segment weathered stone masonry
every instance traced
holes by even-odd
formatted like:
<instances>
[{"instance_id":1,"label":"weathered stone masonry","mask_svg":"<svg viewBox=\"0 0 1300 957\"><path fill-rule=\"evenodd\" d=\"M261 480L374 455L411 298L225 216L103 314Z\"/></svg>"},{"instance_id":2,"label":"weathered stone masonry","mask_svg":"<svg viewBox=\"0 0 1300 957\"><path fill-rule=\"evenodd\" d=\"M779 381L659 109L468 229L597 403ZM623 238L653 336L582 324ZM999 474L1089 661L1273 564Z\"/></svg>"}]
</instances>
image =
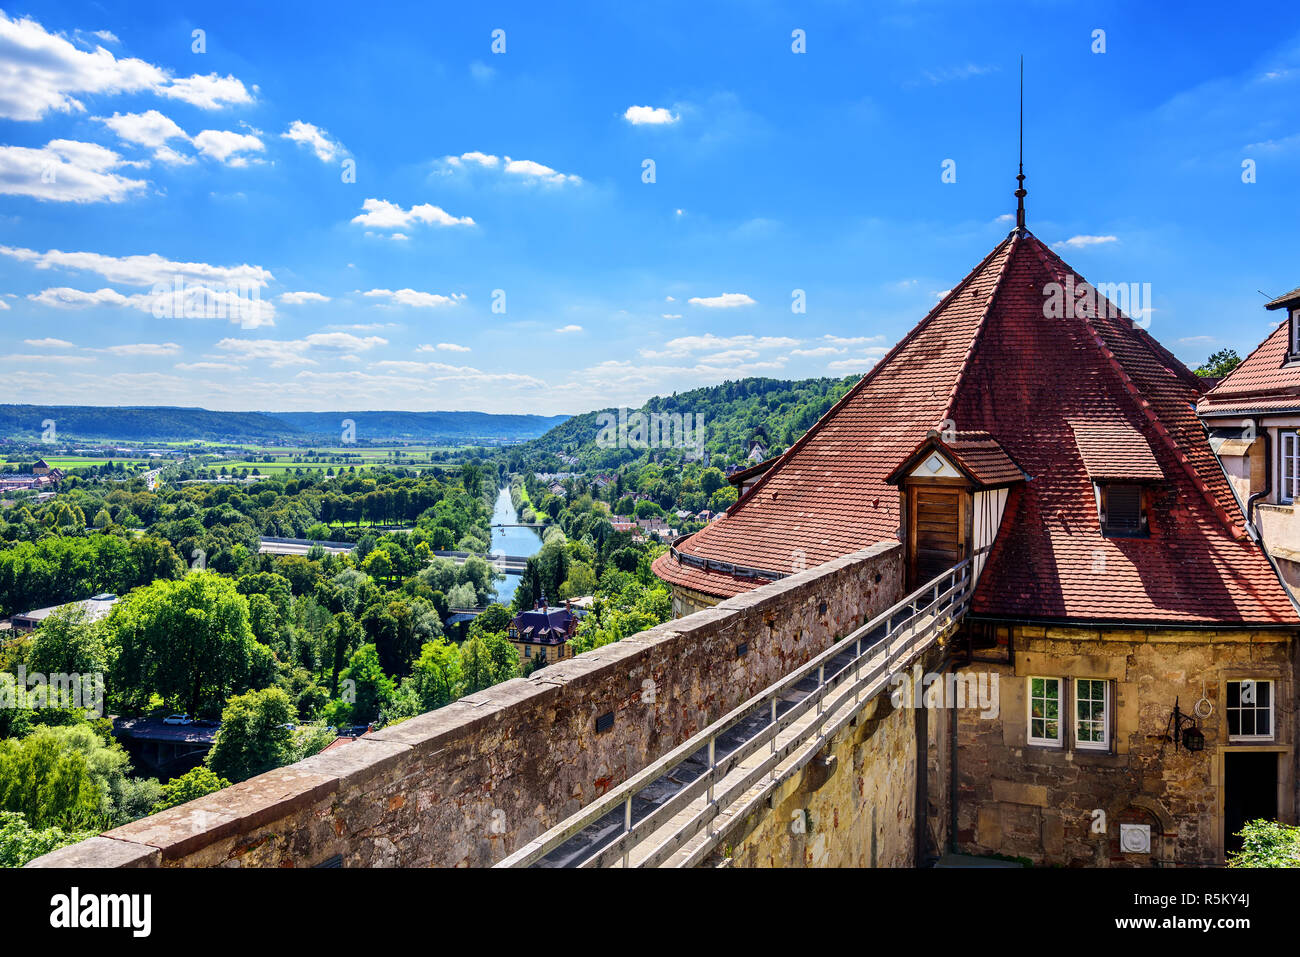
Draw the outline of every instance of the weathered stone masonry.
<instances>
[{"instance_id":1,"label":"weathered stone masonry","mask_svg":"<svg viewBox=\"0 0 1300 957\"><path fill-rule=\"evenodd\" d=\"M1222 814L1224 753L1240 749L1279 754L1279 817L1294 821L1296 786L1294 742L1295 714L1294 641L1290 631L1114 629L1014 626L1010 637L1014 651L1012 666L974 664L1000 674L1000 716L988 721L969 711L960 712L958 764L959 796L958 847L964 852L1026 857L1036 863L1084 866L1214 865L1223 862ZM1030 675L1111 679L1115 693L1111 748L1109 753L1027 745L1026 686ZM1275 739L1267 744L1230 744L1223 709L1225 681L1248 677L1276 681ZM1162 741L1176 698L1186 714L1203 694L1214 704L1213 716L1199 724L1206 737L1206 750L1193 754ZM1152 831L1152 854L1125 854L1118 845L1119 823L1148 824ZM1097 808L1106 813L1106 833L1094 833L1091 828Z\"/></svg>"},{"instance_id":2,"label":"weathered stone masonry","mask_svg":"<svg viewBox=\"0 0 1300 957\"><path fill-rule=\"evenodd\" d=\"M339 857L344 866L486 866L505 856L815 655L903 595L902 546L895 542L868 548L543 670L528 679L515 679L331 751L44 856L28 866L315 866ZM613 727L597 733L597 718L613 713ZM881 828L897 827L878 811ZM890 848L891 863L904 863Z\"/></svg>"}]
</instances>

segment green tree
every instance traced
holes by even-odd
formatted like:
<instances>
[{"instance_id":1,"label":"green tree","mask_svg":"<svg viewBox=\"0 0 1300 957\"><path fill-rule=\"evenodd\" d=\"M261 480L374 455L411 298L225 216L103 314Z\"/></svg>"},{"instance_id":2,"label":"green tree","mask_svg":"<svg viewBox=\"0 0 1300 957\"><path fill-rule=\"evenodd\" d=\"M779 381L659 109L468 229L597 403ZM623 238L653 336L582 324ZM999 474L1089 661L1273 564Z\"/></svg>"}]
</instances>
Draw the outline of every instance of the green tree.
<instances>
[{"instance_id":1,"label":"green tree","mask_svg":"<svg viewBox=\"0 0 1300 957\"><path fill-rule=\"evenodd\" d=\"M32 860L67 845L81 841L94 835L96 830L66 830L54 826L38 829L30 826L22 813L0 810L0 867L16 868L22 867Z\"/></svg>"},{"instance_id":2,"label":"green tree","mask_svg":"<svg viewBox=\"0 0 1300 957\"><path fill-rule=\"evenodd\" d=\"M91 675L104 672L107 664L107 655L100 628L88 619L85 609L79 605L70 605L49 615L35 632L27 663L28 670L48 675L63 674Z\"/></svg>"},{"instance_id":3,"label":"green tree","mask_svg":"<svg viewBox=\"0 0 1300 957\"><path fill-rule=\"evenodd\" d=\"M151 813L156 813L182 804L230 786L231 782L217 775L209 767L199 766L181 775L173 778L163 786L161 797L151 809Z\"/></svg>"},{"instance_id":4,"label":"green tree","mask_svg":"<svg viewBox=\"0 0 1300 957\"><path fill-rule=\"evenodd\" d=\"M1211 354L1205 363L1195 370L1196 376L1220 378L1225 376L1243 361L1236 351L1230 348L1225 348Z\"/></svg>"},{"instance_id":5,"label":"green tree","mask_svg":"<svg viewBox=\"0 0 1300 957\"><path fill-rule=\"evenodd\" d=\"M363 644L353 655L341 678L345 688L345 700L351 707L350 713L352 720L358 723L374 721L378 716L381 709L393 695L395 688L394 682L383 670L376 647L372 644Z\"/></svg>"},{"instance_id":6,"label":"green tree","mask_svg":"<svg viewBox=\"0 0 1300 957\"><path fill-rule=\"evenodd\" d=\"M180 707L192 714L218 714L229 695L245 690L273 664L269 650L257 642L250 626L248 603L230 580L212 572L199 572L178 581L161 581L134 591L116 604L105 625L112 663L111 687L127 708L142 708L153 694L160 696L168 707Z\"/></svg>"},{"instance_id":7,"label":"green tree","mask_svg":"<svg viewBox=\"0 0 1300 957\"><path fill-rule=\"evenodd\" d=\"M295 709L286 692L279 688L269 688L230 697L222 712L220 725L205 763L216 775L238 782L292 762L294 758L293 724L296 720Z\"/></svg>"},{"instance_id":8,"label":"green tree","mask_svg":"<svg viewBox=\"0 0 1300 957\"><path fill-rule=\"evenodd\" d=\"M1229 856L1227 863L1232 868L1257 867L1262 868L1300 868L1300 827L1290 826L1273 821L1257 820L1246 824L1240 833L1243 843L1241 851Z\"/></svg>"},{"instance_id":9,"label":"green tree","mask_svg":"<svg viewBox=\"0 0 1300 957\"><path fill-rule=\"evenodd\" d=\"M449 704L459 696L461 684L463 679L460 649L454 644L442 638L423 644L420 656L414 664L411 676L407 680L417 695L420 707L424 712Z\"/></svg>"}]
</instances>

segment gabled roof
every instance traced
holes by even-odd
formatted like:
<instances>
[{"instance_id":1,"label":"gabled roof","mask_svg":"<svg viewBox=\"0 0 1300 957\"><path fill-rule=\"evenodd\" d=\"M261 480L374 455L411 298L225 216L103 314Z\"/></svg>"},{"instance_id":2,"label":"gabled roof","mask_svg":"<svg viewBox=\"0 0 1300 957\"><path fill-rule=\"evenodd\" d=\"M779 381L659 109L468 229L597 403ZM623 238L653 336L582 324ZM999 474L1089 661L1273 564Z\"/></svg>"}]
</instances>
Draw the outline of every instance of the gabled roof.
<instances>
[{"instance_id":1,"label":"gabled roof","mask_svg":"<svg viewBox=\"0 0 1300 957\"><path fill-rule=\"evenodd\" d=\"M1272 300L1266 304L1266 309L1273 310L1300 303L1300 287L1298 287Z\"/></svg>"},{"instance_id":2,"label":"gabled roof","mask_svg":"<svg viewBox=\"0 0 1300 957\"><path fill-rule=\"evenodd\" d=\"M1290 319L1284 319L1255 350L1198 402L1197 412L1205 416L1238 416L1300 409L1300 363L1287 363Z\"/></svg>"},{"instance_id":3,"label":"gabled roof","mask_svg":"<svg viewBox=\"0 0 1300 957\"><path fill-rule=\"evenodd\" d=\"M1026 480L1027 476L1001 446L989 433L981 431L954 433L946 442L940 432L933 429L908 457L885 478L886 484L899 485L915 467L929 454L936 451L943 456L976 488L984 489L1004 486Z\"/></svg>"},{"instance_id":4,"label":"gabled roof","mask_svg":"<svg viewBox=\"0 0 1300 957\"><path fill-rule=\"evenodd\" d=\"M1164 480L1164 475L1147 440L1134 428L1122 419L1093 419L1069 420L1078 451L1089 476L1094 482L1121 480L1144 482L1157 482Z\"/></svg>"},{"instance_id":5,"label":"gabled roof","mask_svg":"<svg viewBox=\"0 0 1300 957\"><path fill-rule=\"evenodd\" d=\"M779 457L773 457L746 468L731 473L726 476L727 481L738 488L746 481L763 474L775 464Z\"/></svg>"},{"instance_id":6,"label":"gabled roof","mask_svg":"<svg viewBox=\"0 0 1300 957\"><path fill-rule=\"evenodd\" d=\"M985 431L1032 480L1011 486L1002 524L973 600L973 613L998 618L1167 623L1245 623L1295 626L1300 622L1262 549L1245 539L1243 517L1192 407L1203 389L1198 379L1152 337L1104 301L1093 314L1046 318L1044 304L1051 283L1084 282L1032 233L1016 231L1001 243L717 521L675 546L679 554L786 574L898 536L900 495L885 480L946 419L962 431ZM1121 422L1144 440L1166 481L1153 492L1149 538L1109 539L1101 534L1091 478L1071 422ZM668 581L722 597L752 588L764 581L702 569L670 552L655 561L655 572Z\"/></svg>"}]
</instances>

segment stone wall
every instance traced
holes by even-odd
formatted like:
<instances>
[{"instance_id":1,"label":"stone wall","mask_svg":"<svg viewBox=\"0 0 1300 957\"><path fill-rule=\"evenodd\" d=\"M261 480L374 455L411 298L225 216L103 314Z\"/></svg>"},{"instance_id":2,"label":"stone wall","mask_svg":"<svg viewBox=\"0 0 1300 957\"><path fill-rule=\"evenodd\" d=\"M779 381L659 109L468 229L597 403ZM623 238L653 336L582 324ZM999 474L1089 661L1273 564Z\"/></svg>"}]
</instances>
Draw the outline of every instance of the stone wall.
<instances>
[{"instance_id":1,"label":"stone wall","mask_svg":"<svg viewBox=\"0 0 1300 957\"><path fill-rule=\"evenodd\" d=\"M1223 756L1231 750L1259 750L1279 755L1279 812L1283 821L1295 821L1295 699L1292 636L1284 631L1097 630L1022 626L1012 629L1012 665L971 664L970 669L988 669L999 676L1000 714L990 721L971 711L959 711L959 849L966 853L1023 857L1040 864L1103 866L1202 865L1222 863ZM1029 676L1105 678L1112 682L1112 747L1105 752L1028 745L1026 736L1027 712L1026 689ZM1230 744L1223 709L1225 681L1251 677L1276 681L1275 740L1261 744ZM1177 698L1183 713L1191 712L1203 693L1215 707L1212 716L1199 723L1207 741L1203 752L1191 753L1162 740ZM1152 830L1152 854L1129 854L1119 850L1119 823L1148 824ZM1098 809L1104 814L1104 830L1093 831Z\"/></svg>"},{"instance_id":2,"label":"stone wall","mask_svg":"<svg viewBox=\"0 0 1300 957\"><path fill-rule=\"evenodd\" d=\"M345 866L483 866L493 863L597 797L903 597L901 545L884 543L756 589L710 608L554 665L526 679L515 679L343 746L45 856L28 866L313 866L335 861ZM613 715L610 728L596 732L597 719Z\"/></svg>"}]
</instances>

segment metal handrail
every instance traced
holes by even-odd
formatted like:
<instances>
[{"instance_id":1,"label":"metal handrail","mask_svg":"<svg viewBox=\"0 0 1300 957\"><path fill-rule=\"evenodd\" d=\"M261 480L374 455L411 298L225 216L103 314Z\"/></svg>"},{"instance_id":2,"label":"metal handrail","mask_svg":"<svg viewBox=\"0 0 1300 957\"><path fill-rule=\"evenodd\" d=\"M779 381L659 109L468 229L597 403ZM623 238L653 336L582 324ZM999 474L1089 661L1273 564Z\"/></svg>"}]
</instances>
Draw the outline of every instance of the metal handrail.
<instances>
[{"instance_id":1,"label":"metal handrail","mask_svg":"<svg viewBox=\"0 0 1300 957\"><path fill-rule=\"evenodd\" d=\"M652 865L671 854L765 774L775 775L777 765L819 732L828 717L902 661L909 661L966 611L973 588L972 561L989 550L984 547L857 628L813 658L746 701L622 783L497 863L496 867L524 867L532 865L622 805L624 809L624 831L618 839L592 853L578 866L606 866L621 857L626 867L631 851L705 791L708 805L641 863ZM708 769L639 821L632 823L632 801L639 792L707 748ZM720 763L715 756L716 740L739 723L758 714L766 705L770 719L763 729L736 747ZM766 760L716 800L713 790L738 764L766 744L772 749ZM817 687L783 714L777 715L778 699L816 671ZM791 740L777 747L778 736L806 714L815 705L820 717ZM895 648L895 636L926 616L933 615L923 632L910 635ZM826 665L853 645L853 659L833 674L826 675ZM851 685L826 706L828 696L851 678ZM887 653L863 675L864 662L880 657L882 642ZM884 634L864 647L863 640L884 625ZM900 623L894 620L905 609L908 613ZM837 731L846 718L836 721Z\"/></svg>"}]
</instances>

